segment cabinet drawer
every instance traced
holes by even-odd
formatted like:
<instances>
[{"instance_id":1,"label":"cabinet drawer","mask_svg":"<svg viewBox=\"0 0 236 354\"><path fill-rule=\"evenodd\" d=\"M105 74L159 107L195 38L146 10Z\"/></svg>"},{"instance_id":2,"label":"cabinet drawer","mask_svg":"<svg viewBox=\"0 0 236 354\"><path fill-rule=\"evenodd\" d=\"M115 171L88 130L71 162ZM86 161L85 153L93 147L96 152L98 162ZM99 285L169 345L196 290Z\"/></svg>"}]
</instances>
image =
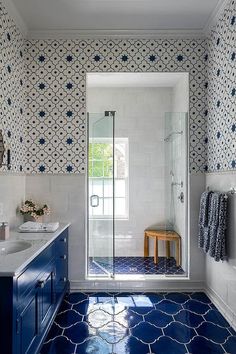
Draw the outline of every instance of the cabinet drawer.
<instances>
[{"instance_id":1,"label":"cabinet drawer","mask_svg":"<svg viewBox=\"0 0 236 354\"><path fill-rule=\"evenodd\" d=\"M27 268L17 279L17 292L18 298L24 294L28 291L32 290L32 286L34 286L35 282L35 280L39 277L42 270L52 259L54 256L54 243L53 243L43 251L40 255L40 257L38 257L29 264Z\"/></svg>"}]
</instances>

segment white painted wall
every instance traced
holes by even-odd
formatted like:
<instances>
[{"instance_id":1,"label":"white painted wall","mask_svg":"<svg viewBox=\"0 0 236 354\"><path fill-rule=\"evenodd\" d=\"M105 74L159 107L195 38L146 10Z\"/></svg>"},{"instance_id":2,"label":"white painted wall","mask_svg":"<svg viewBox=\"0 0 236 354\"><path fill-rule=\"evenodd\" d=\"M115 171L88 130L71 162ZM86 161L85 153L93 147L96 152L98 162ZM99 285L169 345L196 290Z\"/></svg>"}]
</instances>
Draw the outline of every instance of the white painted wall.
<instances>
[{"instance_id":1,"label":"white painted wall","mask_svg":"<svg viewBox=\"0 0 236 354\"><path fill-rule=\"evenodd\" d=\"M115 123L115 138L125 137L129 139L129 220L121 220L117 219L115 223L115 250L117 256L143 256L143 240L144 230L148 227L164 227L166 222L165 207L165 157L164 148L165 112L171 111L172 88L97 88L89 88L87 92L88 108L88 112L103 112L106 110L116 110ZM107 222L103 220L96 220L97 227L100 231L100 238L96 235L92 236L93 249L91 248L91 256L93 251L96 250L96 256L102 256L108 239L104 237ZM160 255L164 255L163 248L163 243L160 241ZM150 246L150 254L153 254L153 247Z\"/></svg>"},{"instance_id":2,"label":"white painted wall","mask_svg":"<svg viewBox=\"0 0 236 354\"><path fill-rule=\"evenodd\" d=\"M227 229L227 245L228 261L220 262L215 262L213 258L206 256L206 282L207 286L211 291L214 294L222 301L227 309L232 312L234 319L234 324L236 325L236 249L236 195L229 195L228 231ZM236 186L236 173L230 172L226 172L222 173L210 173L206 174L206 185L212 188L210 189L224 192Z\"/></svg>"},{"instance_id":3,"label":"white painted wall","mask_svg":"<svg viewBox=\"0 0 236 354\"><path fill-rule=\"evenodd\" d=\"M3 216L0 215L0 221L5 221L9 222L10 228L13 229L17 227L22 221L22 217L19 213L17 209L22 203L25 197L25 175L4 174L0 174L0 201L3 205Z\"/></svg>"}]
</instances>

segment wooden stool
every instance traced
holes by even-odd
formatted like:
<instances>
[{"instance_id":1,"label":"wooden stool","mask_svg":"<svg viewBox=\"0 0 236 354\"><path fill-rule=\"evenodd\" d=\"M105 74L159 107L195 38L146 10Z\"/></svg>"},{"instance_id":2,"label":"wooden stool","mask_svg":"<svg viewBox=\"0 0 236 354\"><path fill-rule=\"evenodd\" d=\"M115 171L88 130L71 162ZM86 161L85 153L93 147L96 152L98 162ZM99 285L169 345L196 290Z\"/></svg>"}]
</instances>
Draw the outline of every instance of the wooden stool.
<instances>
[{"instance_id":1,"label":"wooden stool","mask_svg":"<svg viewBox=\"0 0 236 354\"><path fill-rule=\"evenodd\" d=\"M175 249L176 265L180 267L180 245L181 239L179 234L174 231L156 230L145 230L144 235L144 257L148 257L149 255L149 237L155 238L154 239L154 263L157 264L158 262L158 240L161 240L166 241L166 257L170 259L170 241L174 241L175 243Z\"/></svg>"}]
</instances>

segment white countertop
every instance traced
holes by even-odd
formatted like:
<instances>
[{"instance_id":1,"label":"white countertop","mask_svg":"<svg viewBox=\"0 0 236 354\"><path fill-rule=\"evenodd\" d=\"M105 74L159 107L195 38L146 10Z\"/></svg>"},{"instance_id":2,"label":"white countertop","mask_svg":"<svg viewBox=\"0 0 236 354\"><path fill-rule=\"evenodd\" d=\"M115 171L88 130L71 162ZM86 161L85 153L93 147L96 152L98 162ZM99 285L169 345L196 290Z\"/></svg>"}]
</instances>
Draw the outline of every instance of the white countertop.
<instances>
[{"instance_id":1,"label":"white countertop","mask_svg":"<svg viewBox=\"0 0 236 354\"><path fill-rule=\"evenodd\" d=\"M7 241L21 240L26 241L31 243L32 245L31 247L25 250L18 252L12 254L0 255L0 277L7 276L13 276L19 273L38 255L51 243L67 228L71 225L69 224L60 224L56 232L52 233L20 233L16 231L10 231L10 237Z\"/></svg>"}]
</instances>

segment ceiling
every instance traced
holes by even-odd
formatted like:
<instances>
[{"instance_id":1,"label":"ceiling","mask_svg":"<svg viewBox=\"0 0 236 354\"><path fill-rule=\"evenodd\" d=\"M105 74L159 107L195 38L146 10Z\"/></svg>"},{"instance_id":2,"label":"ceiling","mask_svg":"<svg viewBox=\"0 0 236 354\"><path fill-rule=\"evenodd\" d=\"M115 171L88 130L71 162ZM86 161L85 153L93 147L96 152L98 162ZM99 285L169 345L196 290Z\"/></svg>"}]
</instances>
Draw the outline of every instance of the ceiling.
<instances>
[{"instance_id":1,"label":"ceiling","mask_svg":"<svg viewBox=\"0 0 236 354\"><path fill-rule=\"evenodd\" d=\"M160 73L154 72L156 73L87 73L87 87L91 88L98 87L110 88L121 87L123 88L126 87L174 87L180 80L184 80L187 84L188 80L188 73Z\"/></svg>"},{"instance_id":2,"label":"ceiling","mask_svg":"<svg viewBox=\"0 0 236 354\"><path fill-rule=\"evenodd\" d=\"M172 30L201 30L205 27L215 10L223 0L4 0L7 1L12 1L30 31L85 30Z\"/></svg>"}]
</instances>

